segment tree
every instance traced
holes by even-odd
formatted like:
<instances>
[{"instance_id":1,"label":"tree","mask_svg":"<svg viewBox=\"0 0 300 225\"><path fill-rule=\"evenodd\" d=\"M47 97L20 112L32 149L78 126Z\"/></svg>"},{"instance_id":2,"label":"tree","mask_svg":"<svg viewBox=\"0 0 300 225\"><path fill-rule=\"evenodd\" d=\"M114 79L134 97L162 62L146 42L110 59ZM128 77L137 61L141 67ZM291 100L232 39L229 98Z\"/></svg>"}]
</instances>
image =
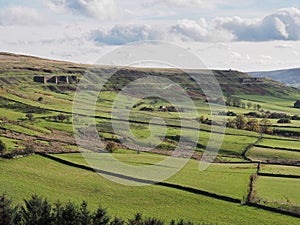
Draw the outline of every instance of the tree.
<instances>
[{"instance_id":1,"label":"tree","mask_svg":"<svg viewBox=\"0 0 300 225\"><path fill-rule=\"evenodd\" d=\"M62 214L62 222L64 222L59 224L62 225L68 225L70 224L75 225L79 225L79 216L80 216L77 209L73 203L72 202L68 202L64 208Z\"/></svg>"},{"instance_id":2,"label":"tree","mask_svg":"<svg viewBox=\"0 0 300 225\"><path fill-rule=\"evenodd\" d=\"M232 98L231 97L227 97L225 104L228 106L231 106L232 104Z\"/></svg>"},{"instance_id":3,"label":"tree","mask_svg":"<svg viewBox=\"0 0 300 225\"><path fill-rule=\"evenodd\" d=\"M58 116L57 114L57 119L61 122L63 122L66 118L67 117L63 114L59 114Z\"/></svg>"},{"instance_id":4,"label":"tree","mask_svg":"<svg viewBox=\"0 0 300 225\"><path fill-rule=\"evenodd\" d=\"M251 119L247 122L246 129L250 131L259 132L259 121L256 119Z\"/></svg>"},{"instance_id":5,"label":"tree","mask_svg":"<svg viewBox=\"0 0 300 225\"><path fill-rule=\"evenodd\" d=\"M262 108L260 104L257 104L257 109L259 112L261 108Z\"/></svg>"},{"instance_id":6,"label":"tree","mask_svg":"<svg viewBox=\"0 0 300 225\"><path fill-rule=\"evenodd\" d=\"M252 105L252 103L251 102L247 102L247 106L249 110L250 109Z\"/></svg>"},{"instance_id":7,"label":"tree","mask_svg":"<svg viewBox=\"0 0 300 225\"><path fill-rule=\"evenodd\" d=\"M236 116L235 122L237 129L245 129L247 122L246 118L242 115L237 115L239 116Z\"/></svg>"},{"instance_id":8,"label":"tree","mask_svg":"<svg viewBox=\"0 0 300 225\"><path fill-rule=\"evenodd\" d=\"M235 119L228 119L227 126L227 127L232 128L236 128L236 123Z\"/></svg>"},{"instance_id":9,"label":"tree","mask_svg":"<svg viewBox=\"0 0 300 225\"><path fill-rule=\"evenodd\" d=\"M300 108L300 100L297 100L294 105L294 108Z\"/></svg>"},{"instance_id":10,"label":"tree","mask_svg":"<svg viewBox=\"0 0 300 225\"><path fill-rule=\"evenodd\" d=\"M142 218L142 214L138 213L137 213L134 218L135 219L130 219L128 222L129 225L142 225L144 224Z\"/></svg>"},{"instance_id":11,"label":"tree","mask_svg":"<svg viewBox=\"0 0 300 225\"><path fill-rule=\"evenodd\" d=\"M115 217L113 221L109 223L111 224L109 225L125 225L125 221L119 218Z\"/></svg>"},{"instance_id":12,"label":"tree","mask_svg":"<svg viewBox=\"0 0 300 225\"><path fill-rule=\"evenodd\" d=\"M240 107L242 102L239 98L234 98L233 101L233 106L236 107Z\"/></svg>"},{"instance_id":13,"label":"tree","mask_svg":"<svg viewBox=\"0 0 300 225\"><path fill-rule=\"evenodd\" d=\"M9 199L4 195L3 195L1 196L0 197L0 225L3 225L12 224L14 215L14 209L12 207L11 200Z\"/></svg>"},{"instance_id":14,"label":"tree","mask_svg":"<svg viewBox=\"0 0 300 225\"><path fill-rule=\"evenodd\" d=\"M201 115L199 119L199 122L204 123L205 119L203 115Z\"/></svg>"},{"instance_id":15,"label":"tree","mask_svg":"<svg viewBox=\"0 0 300 225\"><path fill-rule=\"evenodd\" d=\"M99 206L97 210L96 210L92 216L92 224L95 225L108 225L110 220L110 218L107 213L107 210L102 208Z\"/></svg>"},{"instance_id":16,"label":"tree","mask_svg":"<svg viewBox=\"0 0 300 225\"><path fill-rule=\"evenodd\" d=\"M89 211L87 206L88 206L87 202L85 201L84 200L80 206L80 224L83 225L92 225L91 220L92 222L92 218Z\"/></svg>"},{"instance_id":17,"label":"tree","mask_svg":"<svg viewBox=\"0 0 300 225\"><path fill-rule=\"evenodd\" d=\"M63 218L63 214L64 208L60 202L58 202L54 204L53 212L52 214L53 224L60 224L62 222Z\"/></svg>"},{"instance_id":18,"label":"tree","mask_svg":"<svg viewBox=\"0 0 300 225\"><path fill-rule=\"evenodd\" d=\"M36 195L33 195L30 200L25 200L25 206L21 206L22 215L24 224L29 225L40 225L51 224L52 220L51 211L51 205L49 204L47 199L44 200Z\"/></svg>"},{"instance_id":19,"label":"tree","mask_svg":"<svg viewBox=\"0 0 300 225\"><path fill-rule=\"evenodd\" d=\"M272 123L266 118L265 118L261 120L259 126L260 124L260 132L263 134L272 134L273 130L271 126L272 126Z\"/></svg>"},{"instance_id":20,"label":"tree","mask_svg":"<svg viewBox=\"0 0 300 225\"><path fill-rule=\"evenodd\" d=\"M105 150L109 152L112 153L117 150L118 147L117 146L115 142L111 141L110 140L107 144L105 149L107 149Z\"/></svg>"},{"instance_id":21,"label":"tree","mask_svg":"<svg viewBox=\"0 0 300 225\"><path fill-rule=\"evenodd\" d=\"M288 118L283 118L281 119L280 119L276 122L279 123L291 123L290 119Z\"/></svg>"},{"instance_id":22,"label":"tree","mask_svg":"<svg viewBox=\"0 0 300 225\"><path fill-rule=\"evenodd\" d=\"M27 113L26 116L28 120L32 121L34 116L33 115L32 113Z\"/></svg>"},{"instance_id":23,"label":"tree","mask_svg":"<svg viewBox=\"0 0 300 225\"><path fill-rule=\"evenodd\" d=\"M246 106L246 105L243 101L241 104L242 108L244 108L245 110Z\"/></svg>"},{"instance_id":24,"label":"tree","mask_svg":"<svg viewBox=\"0 0 300 225\"><path fill-rule=\"evenodd\" d=\"M4 142L1 140L0 141L0 152L1 156L3 156L6 150L6 146Z\"/></svg>"}]
</instances>

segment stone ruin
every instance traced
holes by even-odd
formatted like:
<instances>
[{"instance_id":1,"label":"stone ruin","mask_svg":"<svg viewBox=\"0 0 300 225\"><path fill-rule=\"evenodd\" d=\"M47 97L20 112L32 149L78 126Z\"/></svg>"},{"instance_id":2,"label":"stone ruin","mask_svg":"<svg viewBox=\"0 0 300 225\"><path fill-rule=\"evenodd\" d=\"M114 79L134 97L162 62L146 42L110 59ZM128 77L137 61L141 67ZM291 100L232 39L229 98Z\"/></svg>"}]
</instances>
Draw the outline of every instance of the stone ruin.
<instances>
[{"instance_id":1,"label":"stone ruin","mask_svg":"<svg viewBox=\"0 0 300 225\"><path fill-rule=\"evenodd\" d=\"M79 82L79 80L77 76L34 76L34 82L42 83L45 84L49 83L60 84L75 84Z\"/></svg>"}]
</instances>

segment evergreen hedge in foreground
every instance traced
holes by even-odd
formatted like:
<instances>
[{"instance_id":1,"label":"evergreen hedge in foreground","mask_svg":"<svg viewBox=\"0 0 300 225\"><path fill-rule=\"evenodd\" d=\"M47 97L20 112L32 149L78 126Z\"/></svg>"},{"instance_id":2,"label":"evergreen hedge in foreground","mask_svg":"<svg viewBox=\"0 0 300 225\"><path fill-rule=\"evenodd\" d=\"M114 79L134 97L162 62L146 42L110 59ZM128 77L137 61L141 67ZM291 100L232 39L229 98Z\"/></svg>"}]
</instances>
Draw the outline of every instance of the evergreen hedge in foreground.
<instances>
[{"instance_id":1,"label":"evergreen hedge in foreground","mask_svg":"<svg viewBox=\"0 0 300 225\"><path fill-rule=\"evenodd\" d=\"M64 204L58 202L52 205L49 201L34 194L29 200L24 200L24 204L21 206L13 206L12 201L3 194L0 198L0 225L162 225L167 224L160 220L155 218L143 218L142 214L138 213L131 219L125 220L117 217L113 218L107 214L107 210L99 206L95 211L89 211L87 202L83 201L79 206L71 202ZM177 221L173 220L169 225L193 225L193 223L181 220Z\"/></svg>"}]
</instances>

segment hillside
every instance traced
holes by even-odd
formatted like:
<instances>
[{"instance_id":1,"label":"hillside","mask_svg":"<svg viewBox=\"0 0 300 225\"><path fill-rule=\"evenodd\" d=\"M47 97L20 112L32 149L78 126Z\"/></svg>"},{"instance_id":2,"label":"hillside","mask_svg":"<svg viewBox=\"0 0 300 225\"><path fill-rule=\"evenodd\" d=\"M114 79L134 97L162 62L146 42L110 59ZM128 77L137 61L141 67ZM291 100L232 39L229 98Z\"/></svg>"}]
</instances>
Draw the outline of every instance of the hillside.
<instances>
[{"instance_id":1,"label":"hillside","mask_svg":"<svg viewBox=\"0 0 300 225\"><path fill-rule=\"evenodd\" d=\"M95 95L92 91L83 94L83 99L77 103L84 113L82 118L73 115L74 96L79 81L90 66L6 53L0 53L0 140L5 147L0 154L0 169L5 172L0 176L0 191L13 200L14 204L20 204L32 194L38 194L54 203L58 200L63 203L87 201L93 211L100 203L113 216L119 216L125 219L140 211L145 216L160 218L167 224L172 220L190 220L196 224L296 224L300 213L300 170L300 116L300 109L293 108L294 102L300 98L299 90L268 78L257 78L238 71L226 70L218 70L212 71L220 84L226 98L227 109L214 117L223 118L226 123L225 134L221 133L221 124L213 123L211 109L201 89L191 77L180 70L168 69L98 66L90 70L90 74L108 75L111 71L118 70L105 85L97 99L95 113L96 133L100 138L99 148L92 148L97 141L90 132L92 127L85 119L90 117L87 98ZM135 79L149 76L168 78L185 89L193 101L196 113L192 113L191 106L185 103L174 106L166 100L154 97L132 100L130 92L119 93L121 89ZM170 166L159 164L169 157L180 143L182 137L186 145L195 144L191 158L177 173L161 182L156 183L155 177L150 179L142 174L128 174L107 157L111 156L125 164L139 168L149 166L161 174L181 162L187 156L182 152L173 159L177 162ZM199 161L211 141L214 145L218 139L222 141L220 148L213 162L207 170L199 172ZM127 101L116 104L116 99L120 94L123 99L131 101L129 118L112 116L112 108L123 109ZM140 141L151 142L151 150L141 150L123 143L132 134ZM188 70L203 82L211 71L204 70ZM151 181L157 184L144 187L135 187L112 182L121 180L133 182L139 186ZM84 145L79 148L74 136L74 129L86 137L83 141ZM152 118L160 118L166 123L165 128L161 122L153 122ZM150 83L139 83L139 88L149 88ZM280 118L289 119L289 123L277 123ZM103 175L108 174L112 180L97 175L96 171ZM74 126L81 118L84 123L80 127ZM110 150L113 154L103 153L104 149ZM130 126L129 130L123 129L128 122ZM267 122L263 123L265 115L269 116ZM102 168L106 164L113 165L109 168ZM111 125L114 121L120 128ZM160 110L162 105L168 110ZM177 92L172 86L168 86L173 91ZM243 127L237 127L243 123Z\"/></svg>"},{"instance_id":2,"label":"hillside","mask_svg":"<svg viewBox=\"0 0 300 225\"><path fill-rule=\"evenodd\" d=\"M33 82L35 76L42 76L46 77L57 76L76 76L80 78L90 66L81 64L43 59L35 57L5 53L0 53L0 85L4 86L17 85L36 85L38 84ZM253 78L245 73L229 70L225 71L217 70L212 71L219 82L224 93L224 95L247 94L266 94L279 97L299 93L294 89L286 86L278 82L268 79L263 78L261 79ZM162 76L170 79L179 84L190 92L191 94L202 95L202 92L198 85L187 75L183 76L185 72L174 69L135 68L126 67L124 68L119 68L116 74L111 79L107 87L117 90L121 88L126 84L140 77L150 76ZM43 87L48 88L51 90L66 90L64 82L59 83L61 84L55 85L49 83ZM107 66L97 66L97 68L93 70L100 74L106 74L115 68ZM206 74L210 74L210 71L200 70L188 70L191 74L205 78ZM67 89L75 90L73 88L67 85Z\"/></svg>"},{"instance_id":3,"label":"hillside","mask_svg":"<svg viewBox=\"0 0 300 225\"><path fill-rule=\"evenodd\" d=\"M300 87L300 68L293 68L295 69L280 70L270 71L250 72L251 75L259 77L267 77L272 79L286 84L292 86L296 87Z\"/></svg>"}]
</instances>

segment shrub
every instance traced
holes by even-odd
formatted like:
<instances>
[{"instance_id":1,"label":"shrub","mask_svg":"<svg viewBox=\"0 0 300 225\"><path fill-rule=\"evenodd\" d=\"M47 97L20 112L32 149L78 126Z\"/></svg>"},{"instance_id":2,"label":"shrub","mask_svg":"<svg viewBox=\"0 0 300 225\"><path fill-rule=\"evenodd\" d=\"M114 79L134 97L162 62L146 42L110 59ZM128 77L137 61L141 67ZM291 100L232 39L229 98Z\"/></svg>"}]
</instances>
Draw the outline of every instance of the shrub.
<instances>
[{"instance_id":1,"label":"shrub","mask_svg":"<svg viewBox=\"0 0 300 225\"><path fill-rule=\"evenodd\" d=\"M95 225L104 225L109 224L110 218L107 213L107 210L100 207L98 207L98 208L94 213L92 216L92 224Z\"/></svg>"},{"instance_id":2,"label":"shrub","mask_svg":"<svg viewBox=\"0 0 300 225\"><path fill-rule=\"evenodd\" d=\"M9 199L4 195L3 195L1 196L0 197L0 225L12 224L13 220L14 214L15 213L11 205L11 200Z\"/></svg>"},{"instance_id":3,"label":"shrub","mask_svg":"<svg viewBox=\"0 0 300 225\"><path fill-rule=\"evenodd\" d=\"M113 221L109 223L111 224L109 225L125 225L125 221L119 218L115 217Z\"/></svg>"},{"instance_id":4,"label":"shrub","mask_svg":"<svg viewBox=\"0 0 300 225\"><path fill-rule=\"evenodd\" d=\"M32 113L27 113L26 116L28 120L32 121L34 116L33 115Z\"/></svg>"},{"instance_id":5,"label":"shrub","mask_svg":"<svg viewBox=\"0 0 300 225\"><path fill-rule=\"evenodd\" d=\"M294 105L294 108L300 108L300 100L297 100Z\"/></svg>"},{"instance_id":6,"label":"shrub","mask_svg":"<svg viewBox=\"0 0 300 225\"><path fill-rule=\"evenodd\" d=\"M118 149L116 148L118 148L116 143L112 141L109 141L106 146L105 148L106 150L107 151L111 153L112 153Z\"/></svg>"},{"instance_id":7,"label":"shrub","mask_svg":"<svg viewBox=\"0 0 300 225\"><path fill-rule=\"evenodd\" d=\"M33 195L30 200L25 200L25 206L21 207L22 216L24 224L29 225L38 225L51 224L52 219L51 214L51 205L48 203L47 199L44 200L36 195Z\"/></svg>"},{"instance_id":8,"label":"shrub","mask_svg":"<svg viewBox=\"0 0 300 225\"><path fill-rule=\"evenodd\" d=\"M0 152L1 156L3 156L6 150L6 146L4 142L1 140L0 141Z\"/></svg>"},{"instance_id":9,"label":"shrub","mask_svg":"<svg viewBox=\"0 0 300 225\"><path fill-rule=\"evenodd\" d=\"M283 119L280 119L276 122L279 123L291 123L290 119L286 118L281 118Z\"/></svg>"}]
</instances>

